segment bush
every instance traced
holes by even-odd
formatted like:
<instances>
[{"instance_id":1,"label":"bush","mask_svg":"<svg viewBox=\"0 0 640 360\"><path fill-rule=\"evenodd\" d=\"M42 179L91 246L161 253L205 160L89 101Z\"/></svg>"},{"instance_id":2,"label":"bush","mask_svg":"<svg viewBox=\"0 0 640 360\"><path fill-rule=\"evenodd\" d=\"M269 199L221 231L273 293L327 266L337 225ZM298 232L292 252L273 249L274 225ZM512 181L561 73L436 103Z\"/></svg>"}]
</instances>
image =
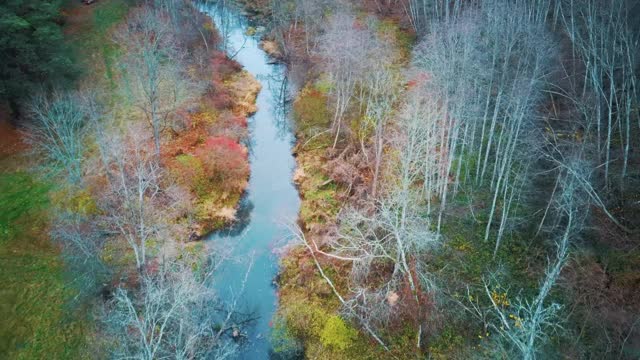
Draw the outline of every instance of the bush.
<instances>
[{"instance_id":1,"label":"bush","mask_svg":"<svg viewBox=\"0 0 640 360\"><path fill-rule=\"evenodd\" d=\"M303 137L307 137L312 136L316 133L325 130L330 126L331 116L327 107L327 98L325 93L312 86L307 85L299 94L293 105L294 117L298 131Z\"/></svg>"},{"instance_id":2,"label":"bush","mask_svg":"<svg viewBox=\"0 0 640 360\"><path fill-rule=\"evenodd\" d=\"M233 75L237 73L242 70L242 66L239 63L228 58L224 52L216 52L213 57L211 61L211 66L215 82L222 82L229 79Z\"/></svg>"},{"instance_id":3,"label":"bush","mask_svg":"<svg viewBox=\"0 0 640 360\"><path fill-rule=\"evenodd\" d=\"M204 175L204 170L200 159L188 154L181 154L176 157L175 165L172 166L172 172L177 183L186 187L195 192L196 194L201 195L206 191L206 179Z\"/></svg>"},{"instance_id":4,"label":"bush","mask_svg":"<svg viewBox=\"0 0 640 360\"><path fill-rule=\"evenodd\" d=\"M340 350L344 350L350 346L357 334L355 330L347 326L343 320L338 315L334 315L329 317L320 335L321 342L325 346L334 347Z\"/></svg>"},{"instance_id":5,"label":"bush","mask_svg":"<svg viewBox=\"0 0 640 360\"><path fill-rule=\"evenodd\" d=\"M247 159L247 152L246 148L230 138L222 136L208 138L203 145L196 150L196 155L201 161L204 171L205 176L226 191L243 191L249 174L249 165Z\"/></svg>"}]
</instances>

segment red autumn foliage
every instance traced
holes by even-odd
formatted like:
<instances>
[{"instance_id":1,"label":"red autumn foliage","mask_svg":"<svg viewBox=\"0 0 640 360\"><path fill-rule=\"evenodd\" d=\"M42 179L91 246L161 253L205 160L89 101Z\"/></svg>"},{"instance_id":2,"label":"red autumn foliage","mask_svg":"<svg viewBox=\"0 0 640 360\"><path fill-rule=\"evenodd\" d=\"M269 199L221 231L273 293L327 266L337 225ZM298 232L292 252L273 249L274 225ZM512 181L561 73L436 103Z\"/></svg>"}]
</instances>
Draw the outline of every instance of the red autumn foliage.
<instances>
[{"instance_id":1,"label":"red autumn foliage","mask_svg":"<svg viewBox=\"0 0 640 360\"><path fill-rule=\"evenodd\" d=\"M234 100L229 93L223 90L222 86L216 86L216 88L207 95L205 99L207 104L214 108L218 110L222 110L231 109L234 104Z\"/></svg>"},{"instance_id":2,"label":"red autumn foliage","mask_svg":"<svg viewBox=\"0 0 640 360\"><path fill-rule=\"evenodd\" d=\"M211 180L217 182L224 190L241 190L249 174L249 166L247 160L247 152L244 147L232 139L224 136L209 137L196 151L196 156L201 160L205 172L205 176Z\"/></svg>"},{"instance_id":3,"label":"red autumn foliage","mask_svg":"<svg viewBox=\"0 0 640 360\"><path fill-rule=\"evenodd\" d=\"M213 75L213 79L215 83L220 83L227 79L234 74L242 70L242 66L237 62L233 60L228 58L225 53L221 52L216 52L216 54L212 57L211 62L211 68Z\"/></svg>"},{"instance_id":4,"label":"red autumn foliage","mask_svg":"<svg viewBox=\"0 0 640 360\"><path fill-rule=\"evenodd\" d=\"M215 137L210 137L205 141L204 145L207 150L211 150L219 148L226 148L230 151L242 152L243 150L242 146L238 143L231 139L227 137L221 136L213 136Z\"/></svg>"}]
</instances>

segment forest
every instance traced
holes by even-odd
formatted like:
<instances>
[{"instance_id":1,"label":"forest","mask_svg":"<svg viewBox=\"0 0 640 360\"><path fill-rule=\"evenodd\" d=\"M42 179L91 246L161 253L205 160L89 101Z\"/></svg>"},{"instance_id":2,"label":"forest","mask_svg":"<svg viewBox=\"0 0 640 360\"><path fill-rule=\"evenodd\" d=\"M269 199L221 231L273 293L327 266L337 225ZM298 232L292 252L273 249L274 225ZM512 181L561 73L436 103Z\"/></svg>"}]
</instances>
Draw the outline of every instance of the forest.
<instances>
[{"instance_id":1,"label":"forest","mask_svg":"<svg viewBox=\"0 0 640 360\"><path fill-rule=\"evenodd\" d=\"M640 350L640 3L633 0L8 0L0 4L0 266L3 277L0 293L0 359L638 359Z\"/></svg>"}]
</instances>

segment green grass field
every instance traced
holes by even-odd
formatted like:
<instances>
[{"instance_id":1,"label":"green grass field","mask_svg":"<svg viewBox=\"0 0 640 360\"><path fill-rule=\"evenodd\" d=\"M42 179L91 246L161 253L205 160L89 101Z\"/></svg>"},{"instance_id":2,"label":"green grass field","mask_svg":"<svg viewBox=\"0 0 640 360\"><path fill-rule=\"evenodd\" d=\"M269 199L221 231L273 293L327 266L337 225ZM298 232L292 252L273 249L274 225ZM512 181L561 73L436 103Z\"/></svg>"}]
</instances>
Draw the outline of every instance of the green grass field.
<instances>
[{"instance_id":1,"label":"green grass field","mask_svg":"<svg viewBox=\"0 0 640 360\"><path fill-rule=\"evenodd\" d=\"M49 204L48 195L50 185L34 179L31 175L21 172L8 172L0 175L0 207L3 211L0 215L0 271L2 278L0 289L0 359L67 359L80 358L85 338L86 324L73 314L70 315L66 304L72 293L65 288L63 263L59 260L58 251L49 240L47 228L47 208Z\"/></svg>"}]
</instances>

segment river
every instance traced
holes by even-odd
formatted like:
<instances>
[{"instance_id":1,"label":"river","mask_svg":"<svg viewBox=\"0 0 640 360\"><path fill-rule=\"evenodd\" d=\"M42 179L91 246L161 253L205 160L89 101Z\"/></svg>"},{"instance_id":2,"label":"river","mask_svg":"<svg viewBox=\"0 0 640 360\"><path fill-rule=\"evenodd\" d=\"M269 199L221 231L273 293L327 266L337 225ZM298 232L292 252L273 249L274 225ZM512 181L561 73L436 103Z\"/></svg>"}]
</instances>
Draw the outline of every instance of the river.
<instances>
[{"instance_id":1,"label":"river","mask_svg":"<svg viewBox=\"0 0 640 360\"><path fill-rule=\"evenodd\" d=\"M215 286L220 297L228 302L239 297L241 308L253 311L259 318L253 326L241 328L247 332L247 339L241 349L239 359L268 359L270 347L269 341L272 317L277 307L277 296L273 282L278 270L278 256L273 252L288 235L283 223L297 219L300 203L299 195L292 181L295 162L292 152L295 139L282 108L281 93L286 86L284 74L285 68L281 65L271 64L267 55L259 46L259 36L246 36L248 25L247 20L237 12L212 4L201 6L202 11L212 17L226 41L227 52L249 72L262 83L262 89L257 98L258 111L249 119L250 181L243 205L248 217L244 228L230 234L217 233L206 239L210 249L222 246L231 246L232 259L225 263L218 274ZM248 273L243 291L244 275Z\"/></svg>"}]
</instances>

